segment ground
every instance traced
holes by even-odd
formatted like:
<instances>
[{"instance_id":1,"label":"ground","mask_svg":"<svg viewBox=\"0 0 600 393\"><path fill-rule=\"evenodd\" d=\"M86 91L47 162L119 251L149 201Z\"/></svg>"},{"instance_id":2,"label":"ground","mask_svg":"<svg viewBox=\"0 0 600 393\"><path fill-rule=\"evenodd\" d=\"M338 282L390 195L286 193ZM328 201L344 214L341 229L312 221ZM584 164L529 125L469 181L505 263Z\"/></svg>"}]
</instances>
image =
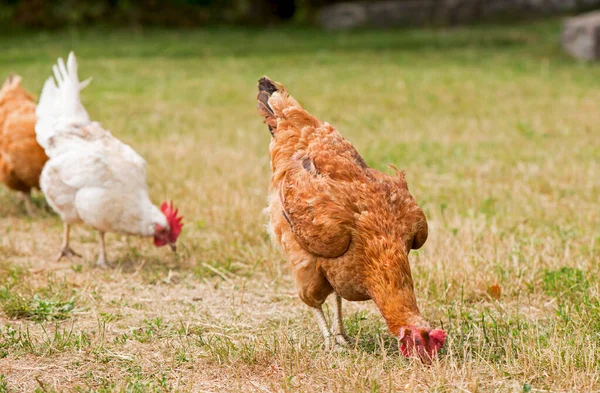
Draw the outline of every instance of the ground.
<instances>
[{"instance_id":1,"label":"ground","mask_svg":"<svg viewBox=\"0 0 600 393\"><path fill-rule=\"evenodd\" d=\"M37 95L56 58L74 49L80 58L80 77L95 77L82 98L91 115L148 160L150 197L157 203L171 198L186 218L177 253L153 247L151 240L108 234L108 256L117 267L106 271L93 267L98 250L94 231L84 226L73 229L72 246L83 258L53 262L61 242L61 220L49 210L41 193L34 194L37 214L29 218L18 197L0 186L0 392L42 391L349 392L600 392L600 137L600 68L568 59L559 49L560 20L509 26L480 26L442 30L363 31L335 34L295 28L259 30L108 30L7 33L0 37L0 76L14 71L23 76L25 86ZM369 165L386 172L388 163L406 170L409 188L428 217L431 232L424 248L410 255L418 301L425 318L448 331L447 347L431 367L403 358L373 303L345 303L345 325L358 344L345 351L327 352L311 313L298 299L285 259L267 237L263 212L270 172L267 148L270 135L255 110L256 82L263 73L280 82L313 114L334 124L359 150Z\"/></svg>"}]
</instances>

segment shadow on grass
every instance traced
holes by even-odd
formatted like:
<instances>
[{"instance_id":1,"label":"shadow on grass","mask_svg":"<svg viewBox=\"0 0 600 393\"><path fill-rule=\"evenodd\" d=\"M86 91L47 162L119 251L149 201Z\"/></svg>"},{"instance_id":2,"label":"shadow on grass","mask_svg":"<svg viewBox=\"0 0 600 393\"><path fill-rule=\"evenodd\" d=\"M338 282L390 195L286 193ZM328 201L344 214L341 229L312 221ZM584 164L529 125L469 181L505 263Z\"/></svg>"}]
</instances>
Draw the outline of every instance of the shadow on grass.
<instances>
[{"instance_id":1,"label":"shadow on grass","mask_svg":"<svg viewBox=\"0 0 600 393\"><path fill-rule=\"evenodd\" d=\"M399 356L399 352L398 339L388 332L383 322L365 312L360 311L350 316L345 319L344 324L348 335L355 340L355 348L359 351L370 354L384 354L392 357Z\"/></svg>"},{"instance_id":2,"label":"shadow on grass","mask_svg":"<svg viewBox=\"0 0 600 393\"><path fill-rule=\"evenodd\" d=\"M165 256L151 256L144 254L144 250L139 250L135 247L130 247L126 253L115 254L110 260L111 270L118 270L124 274L131 275L139 275L147 284L155 284L160 282L169 283L177 283L178 279L178 274L172 273L190 270L190 266L185 265L183 258L178 256L177 254Z\"/></svg>"}]
</instances>

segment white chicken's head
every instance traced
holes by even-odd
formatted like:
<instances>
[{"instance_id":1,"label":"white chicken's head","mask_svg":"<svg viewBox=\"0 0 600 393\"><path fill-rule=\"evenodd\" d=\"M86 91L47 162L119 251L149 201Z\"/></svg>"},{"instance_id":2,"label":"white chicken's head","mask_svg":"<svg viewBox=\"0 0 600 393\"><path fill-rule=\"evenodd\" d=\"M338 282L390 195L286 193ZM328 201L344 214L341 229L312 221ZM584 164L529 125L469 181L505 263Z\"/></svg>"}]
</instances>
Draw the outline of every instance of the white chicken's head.
<instances>
[{"instance_id":1,"label":"white chicken's head","mask_svg":"<svg viewBox=\"0 0 600 393\"><path fill-rule=\"evenodd\" d=\"M160 208L166 219L167 224L166 226L160 223L154 223L154 242L155 246L160 247L168 244L174 252L176 249L176 242L181 232L183 224L182 220L183 216L178 216L178 209L173 208L173 203L171 200L169 203L165 202L162 203Z\"/></svg>"}]
</instances>

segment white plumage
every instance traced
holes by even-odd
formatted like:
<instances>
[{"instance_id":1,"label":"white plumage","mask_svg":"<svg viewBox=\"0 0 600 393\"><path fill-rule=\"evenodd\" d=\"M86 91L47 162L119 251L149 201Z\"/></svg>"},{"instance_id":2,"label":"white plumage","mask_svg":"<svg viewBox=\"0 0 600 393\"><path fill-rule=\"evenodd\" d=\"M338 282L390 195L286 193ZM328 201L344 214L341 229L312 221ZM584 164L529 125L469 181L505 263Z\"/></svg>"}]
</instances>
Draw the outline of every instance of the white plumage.
<instances>
[{"instance_id":1,"label":"white plumage","mask_svg":"<svg viewBox=\"0 0 600 393\"><path fill-rule=\"evenodd\" d=\"M80 100L80 91L90 84L92 77L83 82L79 82L77 61L73 52L69 53L66 67L62 58L59 58L57 64L53 66L53 72L57 83L56 85L54 79L51 75L45 82L39 102L35 112L38 118L36 126L36 132L38 143L46 150L48 138L54 134L57 130L61 130L72 124L84 123L90 123L90 118Z\"/></svg>"},{"instance_id":2,"label":"white plumage","mask_svg":"<svg viewBox=\"0 0 600 393\"><path fill-rule=\"evenodd\" d=\"M40 185L50 206L59 214L65 224L65 235L59 259L63 256L77 255L69 247L69 225L84 223L98 230L101 249L98 261L99 265L105 265L104 232L113 232L131 235L165 237L171 232L170 223L164 213L150 202L146 182L146 161L129 146L121 142L96 122L92 122L80 100L80 91L91 81L79 82L76 57L70 52L66 66L61 58L53 68L56 84L51 76L45 83L37 110L36 134L38 142L44 148L49 159L41 174ZM169 241L173 248L175 243Z\"/></svg>"}]
</instances>

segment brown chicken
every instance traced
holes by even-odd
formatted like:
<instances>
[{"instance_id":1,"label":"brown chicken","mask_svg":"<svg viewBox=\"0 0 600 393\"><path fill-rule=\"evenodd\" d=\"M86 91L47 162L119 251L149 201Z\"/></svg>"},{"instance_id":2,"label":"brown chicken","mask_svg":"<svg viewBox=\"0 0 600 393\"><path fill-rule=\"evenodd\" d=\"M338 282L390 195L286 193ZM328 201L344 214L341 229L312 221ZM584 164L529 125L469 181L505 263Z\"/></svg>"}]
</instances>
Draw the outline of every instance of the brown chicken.
<instances>
[{"instance_id":1,"label":"brown chicken","mask_svg":"<svg viewBox=\"0 0 600 393\"><path fill-rule=\"evenodd\" d=\"M38 144L35 131L36 117L35 113L36 105L32 97L21 85L21 77L12 74L5 82L0 91L0 181L9 188L19 192L23 197L28 213L32 214L33 210L30 193L32 188L39 188L39 182L40 174L48 158L43 150Z\"/></svg>"},{"instance_id":2,"label":"brown chicken","mask_svg":"<svg viewBox=\"0 0 600 393\"><path fill-rule=\"evenodd\" d=\"M271 132L270 152L272 175L269 191L270 234L281 245L290 262L299 296L313 311L328 346L349 344L342 322L342 298L351 301L373 300L384 318L391 333L398 337L401 352L405 357L418 356L424 361L432 359L444 344L447 333L439 329L432 330L421 315L417 305L408 257L410 249L419 249L427 239L428 231L426 218L408 190L404 174L396 170L395 176L387 175L368 167L354 147L332 126L315 118L301 107L282 85L265 77L259 81L258 108ZM321 306L332 292L337 296L331 333Z\"/></svg>"}]
</instances>

